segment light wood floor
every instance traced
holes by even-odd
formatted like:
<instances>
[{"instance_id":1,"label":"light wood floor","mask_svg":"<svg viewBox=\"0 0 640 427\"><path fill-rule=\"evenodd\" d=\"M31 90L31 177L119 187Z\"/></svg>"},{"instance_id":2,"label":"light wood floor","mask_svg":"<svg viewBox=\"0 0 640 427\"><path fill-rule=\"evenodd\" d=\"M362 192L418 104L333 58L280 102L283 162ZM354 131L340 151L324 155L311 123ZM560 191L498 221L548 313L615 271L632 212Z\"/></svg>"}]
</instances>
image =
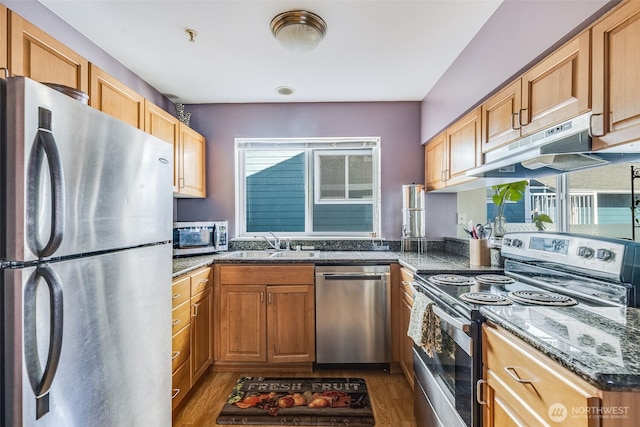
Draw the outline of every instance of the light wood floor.
<instances>
[{"instance_id":1,"label":"light wood floor","mask_svg":"<svg viewBox=\"0 0 640 427\"><path fill-rule=\"evenodd\" d=\"M377 427L416 427L416 422L413 413L413 393L403 374L391 374L380 371L330 371L320 370L309 373L296 374L288 373L279 374L269 373L247 373L248 376L280 377L357 377L365 379L369 391ZM177 410L173 422L173 427L198 427L219 426L215 421L234 385L241 374L222 372L208 372Z\"/></svg>"}]
</instances>

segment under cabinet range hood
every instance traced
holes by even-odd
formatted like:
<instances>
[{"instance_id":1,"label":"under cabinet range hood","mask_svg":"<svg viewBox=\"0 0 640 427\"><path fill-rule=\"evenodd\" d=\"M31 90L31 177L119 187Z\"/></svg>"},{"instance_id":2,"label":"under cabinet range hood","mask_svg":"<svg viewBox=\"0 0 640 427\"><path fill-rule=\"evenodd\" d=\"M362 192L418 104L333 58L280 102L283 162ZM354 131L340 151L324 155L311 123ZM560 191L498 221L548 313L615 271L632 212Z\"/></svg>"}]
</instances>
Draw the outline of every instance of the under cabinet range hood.
<instances>
[{"instance_id":1,"label":"under cabinet range hood","mask_svg":"<svg viewBox=\"0 0 640 427\"><path fill-rule=\"evenodd\" d=\"M640 161L640 153L630 153L592 152L592 140L589 131L591 113L586 113L575 118L536 133L489 152L485 154L485 164L466 172L467 176L505 178L534 178L626 161Z\"/></svg>"}]
</instances>

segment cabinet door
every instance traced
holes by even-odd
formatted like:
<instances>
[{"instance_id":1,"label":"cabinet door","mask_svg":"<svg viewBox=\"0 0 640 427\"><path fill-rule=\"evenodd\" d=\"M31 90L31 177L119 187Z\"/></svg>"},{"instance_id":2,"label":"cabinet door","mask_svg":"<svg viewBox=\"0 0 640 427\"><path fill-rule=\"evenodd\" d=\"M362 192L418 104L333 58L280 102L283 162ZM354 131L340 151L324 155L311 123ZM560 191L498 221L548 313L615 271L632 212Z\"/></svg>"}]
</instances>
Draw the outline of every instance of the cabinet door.
<instances>
[{"instance_id":1,"label":"cabinet door","mask_svg":"<svg viewBox=\"0 0 640 427\"><path fill-rule=\"evenodd\" d=\"M9 31L8 22L8 12L6 6L0 4L0 68L8 69L8 29Z\"/></svg>"},{"instance_id":2,"label":"cabinet door","mask_svg":"<svg viewBox=\"0 0 640 427\"><path fill-rule=\"evenodd\" d=\"M192 385L196 383L197 381L207 369L211 363L212 359L212 316L211 293L211 288L206 288L204 291L191 298L191 353Z\"/></svg>"},{"instance_id":3,"label":"cabinet door","mask_svg":"<svg viewBox=\"0 0 640 427\"><path fill-rule=\"evenodd\" d=\"M446 173L444 164L446 159L446 133L443 132L428 143L425 147L425 176L426 190L428 191L440 189L444 187L446 182Z\"/></svg>"},{"instance_id":4,"label":"cabinet door","mask_svg":"<svg viewBox=\"0 0 640 427\"><path fill-rule=\"evenodd\" d=\"M640 2L630 1L619 8L595 26L592 31L593 43L593 78L592 82L593 92L594 133L598 135L605 135L594 139L594 149L600 149L634 140L640 138L640 69L638 45L640 47Z\"/></svg>"},{"instance_id":5,"label":"cabinet door","mask_svg":"<svg viewBox=\"0 0 640 427\"><path fill-rule=\"evenodd\" d=\"M89 102L91 106L134 127L144 130L144 98L140 95L117 80L93 64L90 64L90 97Z\"/></svg>"},{"instance_id":6,"label":"cabinet door","mask_svg":"<svg viewBox=\"0 0 640 427\"><path fill-rule=\"evenodd\" d=\"M414 383L413 370L413 340L407 334L411 317L411 312L413 304L413 297L405 291L403 289L402 294L401 307L400 311L402 330L402 348L400 364L411 387L413 388Z\"/></svg>"},{"instance_id":7,"label":"cabinet door","mask_svg":"<svg viewBox=\"0 0 640 427\"><path fill-rule=\"evenodd\" d=\"M192 129L185 125L181 124L180 129L181 151L180 159L181 165L181 169L179 181L179 191L180 195L194 197L206 197L206 142L204 137Z\"/></svg>"},{"instance_id":8,"label":"cabinet door","mask_svg":"<svg viewBox=\"0 0 640 427\"><path fill-rule=\"evenodd\" d=\"M447 168L448 174L447 186L469 181L476 178L466 176L466 171L472 169L480 164L481 149L480 135L481 137L480 112L480 107L459 120L447 129Z\"/></svg>"},{"instance_id":9,"label":"cabinet door","mask_svg":"<svg viewBox=\"0 0 640 427\"><path fill-rule=\"evenodd\" d=\"M275 363L300 362L310 362L315 360L314 286L303 285L301 286L268 286L267 291L267 329L268 361Z\"/></svg>"},{"instance_id":10,"label":"cabinet door","mask_svg":"<svg viewBox=\"0 0 640 427\"><path fill-rule=\"evenodd\" d=\"M265 299L266 287L259 285L222 285L220 295L220 312L221 317L220 324L220 338L221 360L232 362L244 361L249 362L267 362L266 347L266 322Z\"/></svg>"},{"instance_id":11,"label":"cabinet door","mask_svg":"<svg viewBox=\"0 0 640 427\"><path fill-rule=\"evenodd\" d=\"M503 89L493 96L482 105L482 121L481 125L482 131L481 139L482 143L482 153L484 153L514 141L520 137L520 132L519 115L521 107L521 80L520 78Z\"/></svg>"},{"instance_id":12,"label":"cabinet door","mask_svg":"<svg viewBox=\"0 0 640 427\"><path fill-rule=\"evenodd\" d=\"M145 131L150 134L166 141L172 144L174 148L173 153L174 168L173 177L173 192L176 193L179 191L180 162L178 161L180 154L179 127L180 123L178 119L149 101L145 99Z\"/></svg>"},{"instance_id":13,"label":"cabinet door","mask_svg":"<svg viewBox=\"0 0 640 427\"><path fill-rule=\"evenodd\" d=\"M523 136L531 134L587 111L590 107L590 31L586 31L567 43L526 72L522 78L522 106L523 110L521 120L523 127L521 132Z\"/></svg>"},{"instance_id":14,"label":"cabinet door","mask_svg":"<svg viewBox=\"0 0 640 427\"><path fill-rule=\"evenodd\" d=\"M9 11L10 44L9 53L9 68L12 75L17 76L25 76L39 82L57 83L89 93L89 66L87 60L15 13Z\"/></svg>"}]
</instances>

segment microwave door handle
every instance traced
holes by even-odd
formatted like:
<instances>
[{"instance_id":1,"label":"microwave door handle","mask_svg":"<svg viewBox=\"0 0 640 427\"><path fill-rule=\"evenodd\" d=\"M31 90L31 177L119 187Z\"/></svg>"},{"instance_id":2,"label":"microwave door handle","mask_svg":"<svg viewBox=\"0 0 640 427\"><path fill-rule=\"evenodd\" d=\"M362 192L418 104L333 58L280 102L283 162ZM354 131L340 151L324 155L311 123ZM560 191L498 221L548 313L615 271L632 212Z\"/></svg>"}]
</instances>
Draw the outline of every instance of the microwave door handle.
<instances>
[{"instance_id":1,"label":"microwave door handle","mask_svg":"<svg viewBox=\"0 0 640 427\"><path fill-rule=\"evenodd\" d=\"M39 127L29 158L27 170L27 219L27 242L31 251L41 258L48 257L54 254L59 247L63 240L65 220L64 215L65 202L64 185L64 177L62 163L51 128L51 111L39 107ZM45 155L47 160L51 185L51 228L48 242L43 245L40 241L37 221L39 208L40 176Z\"/></svg>"},{"instance_id":2,"label":"microwave door handle","mask_svg":"<svg viewBox=\"0 0 640 427\"><path fill-rule=\"evenodd\" d=\"M63 291L60 279L49 266L45 265L36 268L27 281L24 292L24 350L26 369L36 401L36 420L49 412L49 391L55 375L60 358L63 338ZM37 326L36 321L37 289L40 278L44 279L49 291L50 318L49 333L49 342L48 355L44 371L40 364L37 345Z\"/></svg>"},{"instance_id":3,"label":"microwave door handle","mask_svg":"<svg viewBox=\"0 0 640 427\"><path fill-rule=\"evenodd\" d=\"M457 329L467 333L470 331L471 324L460 319L452 316L448 314L434 304L433 309L434 313L442 320Z\"/></svg>"}]
</instances>

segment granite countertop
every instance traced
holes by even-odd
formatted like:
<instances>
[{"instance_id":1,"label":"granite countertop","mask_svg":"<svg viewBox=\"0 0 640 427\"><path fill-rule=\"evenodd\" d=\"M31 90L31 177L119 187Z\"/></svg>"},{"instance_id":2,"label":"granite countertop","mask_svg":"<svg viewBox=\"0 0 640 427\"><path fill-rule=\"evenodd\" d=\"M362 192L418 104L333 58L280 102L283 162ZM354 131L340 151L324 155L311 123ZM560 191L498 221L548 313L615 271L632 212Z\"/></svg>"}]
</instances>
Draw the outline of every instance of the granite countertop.
<instances>
[{"instance_id":1,"label":"granite countertop","mask_svg":"<svg viewBox=\"0 0 640 427\"><path fill-rule=\"evenodd\" d=\"M310 263L318 264L337 263L391 263L398 262L403 266L408 268L415 273L438 271L442 273L457 271L482 270L495 271L502 268L490 267L480 267L470 266L468 257L444 252L431 251L424 254L383 251L317 251L317 257L309 258L303 250L300 257L295 257L295 251L291 251L284 258L247 257L239 258L233 257L233 252L199 256L173 258L173 277L185 274L200 267L217 263L271 263L275 264Z\"/></svg>"},{"instance_id":2,"label":"granite countertop","mask_svg":"<svg viewBox=\"0 0 640 427\"><path fill-rule=\"evenodd\" d=\"M579 376L600 389L611 391L640 391L640 309L621 307L608 307L583 309L575 307L498 306L484 307L480 310L488 320L504 328Z\"/></svg>"}]
</instances>

